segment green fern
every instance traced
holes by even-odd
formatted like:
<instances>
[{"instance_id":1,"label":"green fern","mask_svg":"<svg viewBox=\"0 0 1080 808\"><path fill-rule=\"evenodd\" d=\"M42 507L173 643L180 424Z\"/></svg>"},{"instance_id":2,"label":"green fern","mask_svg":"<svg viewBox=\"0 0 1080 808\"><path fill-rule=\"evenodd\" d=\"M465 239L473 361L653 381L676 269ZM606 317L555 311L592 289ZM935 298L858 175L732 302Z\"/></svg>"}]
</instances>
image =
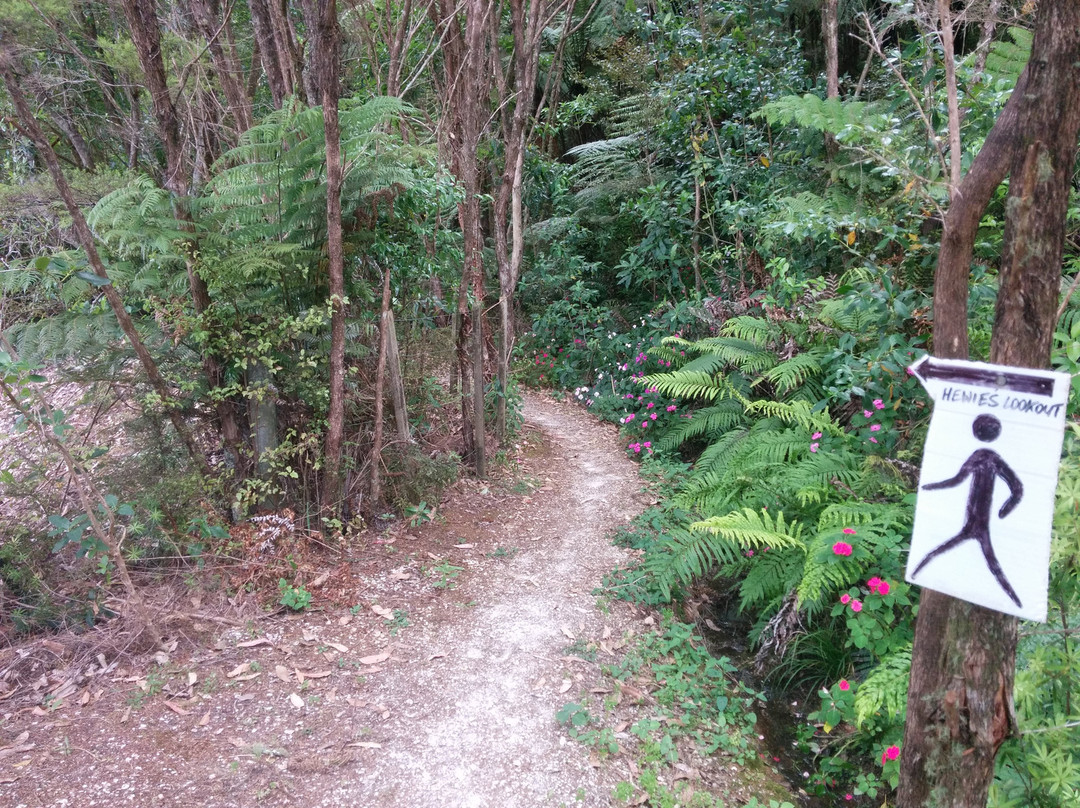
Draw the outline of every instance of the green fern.
<instances>
[{"instance_id":1,"label":"green fern","mask_svg":"<svg viewBox=\"0 0 1080 808\"><path fill-rule=\"evenodd\" d=\"M860 727L875 716L882 716L888 723L896 723L904 715L911 664L912 646L909 644L884 658L856 691L854 702L856 717L856 725Z\"/></svg>"},{"instance_id":2,"label":"green fern","mask_svg":"<svg viewBox=\"0 0 1080 808\"><path fill-rule=\"evenodd\" d=\"M774 517L765 512L758 513L749 509L743 509L691 524L687 530L676 530L667 535L646 558L644 569L651 575L666 598L670 598L673 586L689 584L717 565L730 563L738 559L745 550L767 547L779 550L790 548L802 549L802 527L795 521L786 523L782 513Z\"/></svg>"}]
</instances>

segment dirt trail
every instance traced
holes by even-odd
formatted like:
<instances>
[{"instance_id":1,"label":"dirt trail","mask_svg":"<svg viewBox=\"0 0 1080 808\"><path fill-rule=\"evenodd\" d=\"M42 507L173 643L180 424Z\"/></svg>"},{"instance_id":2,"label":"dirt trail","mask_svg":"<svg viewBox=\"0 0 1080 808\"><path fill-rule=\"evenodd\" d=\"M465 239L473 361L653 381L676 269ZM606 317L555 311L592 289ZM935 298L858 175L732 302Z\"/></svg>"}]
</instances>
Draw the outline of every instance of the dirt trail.
<instances>
[{"instance_id":1,"label":"dirt trail","mask_svg":"<svg viewBox=\"0 0 1080 808\"><path fill-rule=\"evenodd\" d=\"M630 773L590 761L587 749L569 740L553 718L561 705L584 695L626 630L640 618L625 603L599 608L593 591L627 553L608 544L609 532L643 508L635 466L622 453L613 431L572 406L532 395L526 400L526 424L544 434L520 455L521 472L535 483L530 496L498 496L483 484L469 483L476 495L459 507L449 501L422 552L410 551L410 534L388 540L382 564L357 563L355 600L372 608L334 609L248 624L247 632L228 632L214 646L158 663L156 680L147 668L113 669L80 659L52 669L43 658L37 690L0 701L0 803L13 806L248 806L277 805L427 808L498 808L610 804L611 787ZM447 586L433 590L432 560L449 559L461 573ZM573 654L573 647L605 642L596 662ZM58 701L44 695L66 677L76 685ZM393 631L387 610L407 616L409 625ZM17 649L29 660L42 649Z\"/></svg>"}]
</instances>

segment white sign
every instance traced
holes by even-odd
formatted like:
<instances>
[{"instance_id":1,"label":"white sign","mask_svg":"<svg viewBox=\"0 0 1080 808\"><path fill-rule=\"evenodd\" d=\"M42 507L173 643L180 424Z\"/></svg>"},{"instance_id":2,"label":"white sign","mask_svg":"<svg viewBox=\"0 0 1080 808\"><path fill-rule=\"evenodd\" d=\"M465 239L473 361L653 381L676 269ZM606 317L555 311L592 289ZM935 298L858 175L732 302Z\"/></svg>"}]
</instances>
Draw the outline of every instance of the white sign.
<instances>
[{"instance_id":1,"label":"white sign","mask_svg":"<svg viewBox=\"0 0 1080 808\"><path fill-rule=\"evenodd\" d=\"M1049 560L1053 511L1070 380L1066 373L924 357L911 368L935 402L923 459L906 580L985 607L1031 620L1046 621Z\"/></svg>"}]
</instances>

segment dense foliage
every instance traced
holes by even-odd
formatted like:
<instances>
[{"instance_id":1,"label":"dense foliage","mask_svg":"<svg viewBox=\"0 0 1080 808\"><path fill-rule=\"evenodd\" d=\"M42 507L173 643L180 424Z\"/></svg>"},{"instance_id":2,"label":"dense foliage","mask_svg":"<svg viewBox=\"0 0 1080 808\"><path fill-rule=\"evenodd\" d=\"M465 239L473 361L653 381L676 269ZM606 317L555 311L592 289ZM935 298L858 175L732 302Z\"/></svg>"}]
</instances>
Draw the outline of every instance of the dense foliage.
<instances>
[{"instance_id":1,"label":"dense foliage","mask_svg":"<svg viewBox=\"0 0 1080 808\"><path fill-rule=\"evenodd\" d=\"M626 447L664 496L623 539L644 552L640 566L611 576L611 592L653 605L714 597L740 612L770 690L816 694L799 743L817 762L809 784L816 793L875 805L896 785L918 592L902 580L929 401L906 367L931 348L931 289L952 164L969 165L1013 88L1031 48L1032 4L992 3L1004 24L961 23L955 35L963 153L949 151L946 55L923 3L841 2L841 95L825 91L819 3L547 2L546 27L530 39L500 2L483 62L491 108L471 153L463 152L464 112L445 106L471 62L453 62L467 13L441 19L435 5L384 1L342 9L341 191L346 310L345 494L332 515L320 512L332 342L326 132L312 50L317 47L311 3L290 4L278 60L266 56L258 3L237 3L230 17L205 0L163 1L158 11L175 134L144 84L153 75L119 4L55 0L0 9L0 45L20 67L36 117L51 135L110 278L98 276L9 98L0 97L0 229L2 240L0 376L21 424L54 431L124 533L132 565L195 565L240 551L228 527L258 510L292 509L304 526L344 539L385 508L421 508L457 470L457 454L471 451L468 373L481 372L487 424L520 425L518 384L556 389L620 427ZM1080 661L1073 629L1080 612L1080 430L1071 424L1061 469L1051 571L1051 623L1023 628L1015 699L1021 733L1004 744L992 805L1071 806L1080 794ZM0 472L7 499L43 518L0 522L0 616L18 632L95 617L114 562L67 506L54 470L57 447L44 441L32 454L6 454ZM1004 215L1003 188L981 222L969 307L973 358L987 358ZM407 433L383 454L376 382L387 362L379 302L385 277L402 353L388 368L401 377ZM102 294L115 287L173 390L171 402L149 394ZM1070 241L1054 366L1080 372L1080 309L1068 285L1080 262ZM509 293L521 328L514 345L515 379L501 385L494 326L483 319ZM92 442L94 397L133 406L125 452ZM201 431L215 474L200 475L163 416L176 407ZM536 98L517 99L514 48L536 45ZM516 132L521 136L519 222L505 225ZM498 235L522 247L521 283L508 285ZM559 717L593 745L603 741L583 705ZM67 404L53 401L65 380L92 392ZM470 220L484 231L483 255L470 254ZM448 420L450 398L462 402L461 422ZM385 465L386 490L368 482Z\"/></svg>"}]
</instances>

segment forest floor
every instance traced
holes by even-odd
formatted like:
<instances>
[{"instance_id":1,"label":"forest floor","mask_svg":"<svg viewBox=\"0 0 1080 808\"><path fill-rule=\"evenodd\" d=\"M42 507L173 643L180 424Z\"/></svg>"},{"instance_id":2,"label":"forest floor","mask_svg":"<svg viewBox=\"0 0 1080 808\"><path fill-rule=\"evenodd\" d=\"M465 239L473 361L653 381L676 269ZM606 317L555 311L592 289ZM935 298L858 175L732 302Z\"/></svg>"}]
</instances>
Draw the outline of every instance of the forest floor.
<instances>
[{"instance_id":1,"label":"forest floor","mask_svg":"<svg viewBox=\"0 0 1080 808\"><path fill-rule=\"evenodd\" d=\"M651 697L648 682L616 688L602 672L660 622L655 613L595 594L606 573L630 560L631 552L611 545L610 534L654 501L616 440L615 430L570 405L532 394L525 404L526 427L518 445L488 481L461 480L451 488L432 520L415 528L399 522L346 550L352 556L324 558L321 569L300 570L315 598L305 611L266 613L250 595L227 596L232 587L207 588L202 578L160 584L157 601L166 611L167 645L140 653L124 646L123 630L57 635L0 650L0 805L39 806L355 806L359 808L508 808L645 804L649 796L629 787L639 773L633 754L602 754L570 739L555 717L564 703L599 694L630 723ZM766 766L745 769L720 755L695 760L688 752L670 771L671 780L723 798L727 806L786 792L786 784ZM625 799L612 797L621 782Z\"/></svg>"}]
</instances>

